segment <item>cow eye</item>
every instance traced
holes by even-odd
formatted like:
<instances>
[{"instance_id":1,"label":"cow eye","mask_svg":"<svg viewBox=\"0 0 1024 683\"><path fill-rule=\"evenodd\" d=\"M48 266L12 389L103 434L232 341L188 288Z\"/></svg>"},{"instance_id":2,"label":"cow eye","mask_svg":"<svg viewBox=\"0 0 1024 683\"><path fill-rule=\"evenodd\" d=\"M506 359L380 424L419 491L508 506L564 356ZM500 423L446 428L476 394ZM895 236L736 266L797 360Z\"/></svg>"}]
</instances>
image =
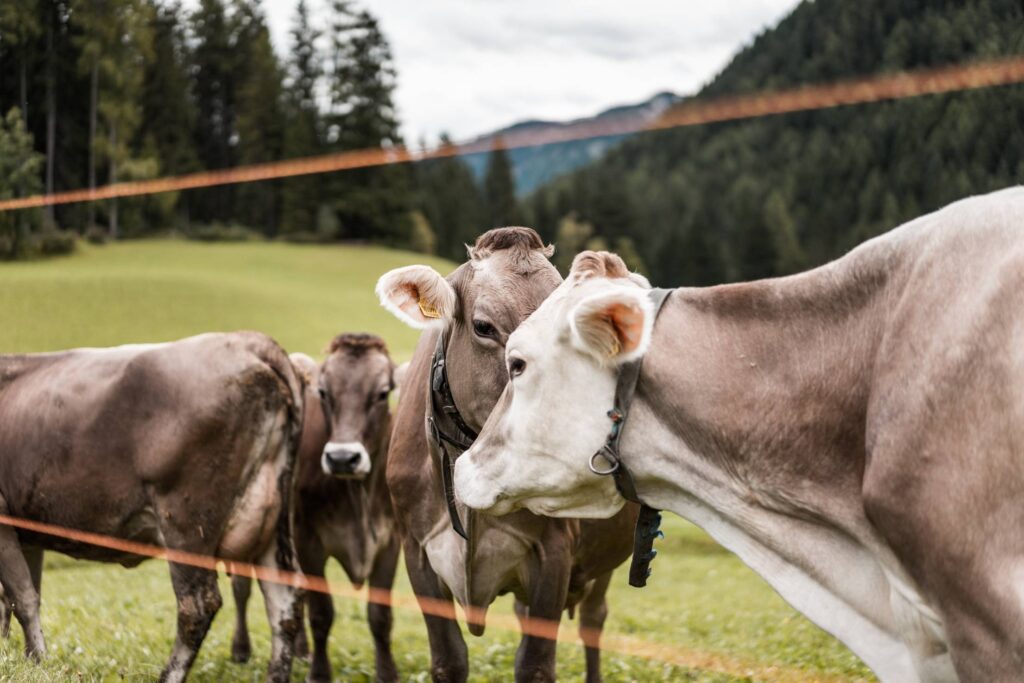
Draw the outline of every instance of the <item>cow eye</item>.
<instances>
[{"instance_id":1,"label":"cow eye","mask_svg":"<svg viewBox=\"0 0 1024 683\"><path fill-rule=\"evenodd\" d=\"M514 358L510 360L508 370L510 378L514 378L522 374L526 368L526 361L520 358Z\"/></svg>"},{"instance_id":2,"label":"cow eye","mask_svg":"<svg viewBox=\"0 0 1024 683\"><path fill-rule=\"evenodd\" d=\"M318 391L320 399L325 402L329 400L328 394L325 388L319 386Z\"/></svg>"},{"instance_id":3,"label":"cow eye","mask_svg":"<svg viewBox=\"0 0 1024 683\"><path fill-rule=\"evenodd\" d=\"M483 320L473 320L473 328L476 335L485 338L492 338L496 336L496 328L490 323Z\"/></svg>"},{"instance_id":4,"label":"cow eye","mask_svg":"<svg viewBox=\"0 0 1024 683\"><path fill-rule=\"evenodd\" d=\"M379 401L385 401L388 399L390 391L385 390L385 391L380 392L377 397L378 402Z\"/></svg>"}]
</instances>

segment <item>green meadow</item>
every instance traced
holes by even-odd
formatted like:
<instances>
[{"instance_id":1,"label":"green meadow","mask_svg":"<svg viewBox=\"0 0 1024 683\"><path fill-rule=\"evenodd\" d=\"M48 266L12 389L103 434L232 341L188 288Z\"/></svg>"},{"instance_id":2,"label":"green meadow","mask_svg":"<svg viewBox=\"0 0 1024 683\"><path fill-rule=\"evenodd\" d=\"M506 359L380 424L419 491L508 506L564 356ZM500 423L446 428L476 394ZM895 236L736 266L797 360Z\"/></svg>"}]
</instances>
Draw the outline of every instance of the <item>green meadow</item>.
<instances>
[{"instance_id":1,"label":"green meadow","mask_svg":"<svg viewBox=\"0 0 1024 683\"><path fill-rule=\"evenodd\" d=\"M397 362L409 359L418 336L378 306L372 289L378 276L392 267L427 262L446 274L453 264L405 252L358 246L305 246L270 243L202 244L165 239L81 247L74 256L38 262L0 264L0 354L170 340L210 330L256 329L269 333L290 351L304 351L316 357L335 333L372 330L386 339ZM606 681L873 681L868 669L843 646L788 607L764 582L692 525L671 516L647 589L629 588L623 568L613 580L606 632L611 650L603 654ZM176 611L166 565L152 560L135 569L76 561L50 553L43 579L42 616L50 654L41 666L24 660L20 627L12 626L10 639L0 645L0 681L93 681L152 680L158 675L172 646ZM263 681L270 638L257 590L249 606L254 655L247 665L233 665L228 654L235 612L228 581L220 579L224 603L193 669L192 681ZM373 649L361 601L335 597L336 618L329 647L337 681L373 680ZM492 623L482 638L468 637L473 681L510 681L518 634L501 627L513 612L507 596L491 607ZM402 571L396 586L402 607L395 612L394 651L403 680L429 681L429 650L421 616L410 604L411 591ZM571 640L577 624L563 620L564 644L559 647L558 672L562 680L580 680L583 670L582 649ZM333 564L328 578L344 586L342 571ZM299 660L292 678L303 681L308 667Z\"/></svg>"}]
</instances>

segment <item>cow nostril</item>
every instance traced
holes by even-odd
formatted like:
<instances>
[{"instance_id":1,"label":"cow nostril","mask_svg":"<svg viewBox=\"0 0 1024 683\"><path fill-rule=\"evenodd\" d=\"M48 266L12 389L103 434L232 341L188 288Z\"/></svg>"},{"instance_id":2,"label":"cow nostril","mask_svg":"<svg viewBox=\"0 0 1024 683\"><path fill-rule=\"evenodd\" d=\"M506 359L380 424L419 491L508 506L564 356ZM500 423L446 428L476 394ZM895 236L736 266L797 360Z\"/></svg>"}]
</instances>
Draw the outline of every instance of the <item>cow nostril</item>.
<instances>
[{"instance_id":1,"label":"cow nostril","mask_svg":"<svg viewBox=\"0 0 1024 683\"><path fill-rule=\"evenodd\" d=\"M346 460L346 465L353 467L357 466L360 460L360 453L354 453L350 454Z\"/></svg>"}]
</instances>

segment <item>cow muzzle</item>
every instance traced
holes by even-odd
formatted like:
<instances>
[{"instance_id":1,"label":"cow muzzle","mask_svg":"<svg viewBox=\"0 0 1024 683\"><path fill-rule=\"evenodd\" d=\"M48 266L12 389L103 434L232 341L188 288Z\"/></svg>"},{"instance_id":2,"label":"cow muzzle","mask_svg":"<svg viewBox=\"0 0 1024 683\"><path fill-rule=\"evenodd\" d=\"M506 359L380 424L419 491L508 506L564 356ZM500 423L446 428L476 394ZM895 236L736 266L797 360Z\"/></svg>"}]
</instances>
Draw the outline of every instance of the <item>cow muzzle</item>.
<instances>
[{"instance_id":1,"label":"cow muzzle","mask_svg":"<svg viewBox=\"0 0 1024 683\"><path fill-rule=\"evenodd\" d=\"M362 478L370 472L371 466L369 455L364 445L358 442L347 442L343 443L329 442L324 449L321 460L321 465L325 474L341 478Z\"/></svg>"}]
</instances>

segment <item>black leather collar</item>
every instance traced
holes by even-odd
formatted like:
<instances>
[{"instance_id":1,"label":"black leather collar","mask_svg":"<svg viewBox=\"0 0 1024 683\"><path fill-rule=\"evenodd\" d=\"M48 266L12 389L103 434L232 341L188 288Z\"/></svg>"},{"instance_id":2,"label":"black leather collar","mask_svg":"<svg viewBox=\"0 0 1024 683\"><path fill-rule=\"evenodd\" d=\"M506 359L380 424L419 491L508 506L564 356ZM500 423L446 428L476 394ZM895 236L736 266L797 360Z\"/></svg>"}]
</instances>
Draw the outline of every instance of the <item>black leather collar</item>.
<instances>
[{"instance_id":1,"label":"black leather collar","mask_svg":"<svg viewBox=\"0 0 1024 683\"><path fill-rule=\"evenodd\" d=\"M654 539L664 535L660 530L661 516L660 512L644 503L638 495L632 475L621 459L620 444L622 434L640 374L642 359L620 365L613 407L608 413L612 426L604 446L592 455L589 464L591 471L599 475L613 475L619 493L627 500L638 503L641 507L634 533L634 548L629 575L629 584L636 587L644 587L651 572L650 564L658 552L653 549ZM651 289L648 293L653 305L655 321L672 289ZM607 469L600 469L594 464L599 455L610 464Z\"/></svg>"},{"instance_id":2,"label":"black leather collar","mask_svg":"<svg viewBox=\"0 0 1024 683\"><path fill-rule=\"evenodd\" d=\"M463 538L468 540L468 535L459 516L455 499L453 479L454 458L471 447L477 436L477 432L467 425L458 410L451 392L446 369L446 331L442 330L438 337L431 365L430 380L430 399L427 414L428 435L441 454L441 469L443 490L452 527ZM449 451L449 447L454 451L454 455Z\"/></svg>"}]
</instances>

